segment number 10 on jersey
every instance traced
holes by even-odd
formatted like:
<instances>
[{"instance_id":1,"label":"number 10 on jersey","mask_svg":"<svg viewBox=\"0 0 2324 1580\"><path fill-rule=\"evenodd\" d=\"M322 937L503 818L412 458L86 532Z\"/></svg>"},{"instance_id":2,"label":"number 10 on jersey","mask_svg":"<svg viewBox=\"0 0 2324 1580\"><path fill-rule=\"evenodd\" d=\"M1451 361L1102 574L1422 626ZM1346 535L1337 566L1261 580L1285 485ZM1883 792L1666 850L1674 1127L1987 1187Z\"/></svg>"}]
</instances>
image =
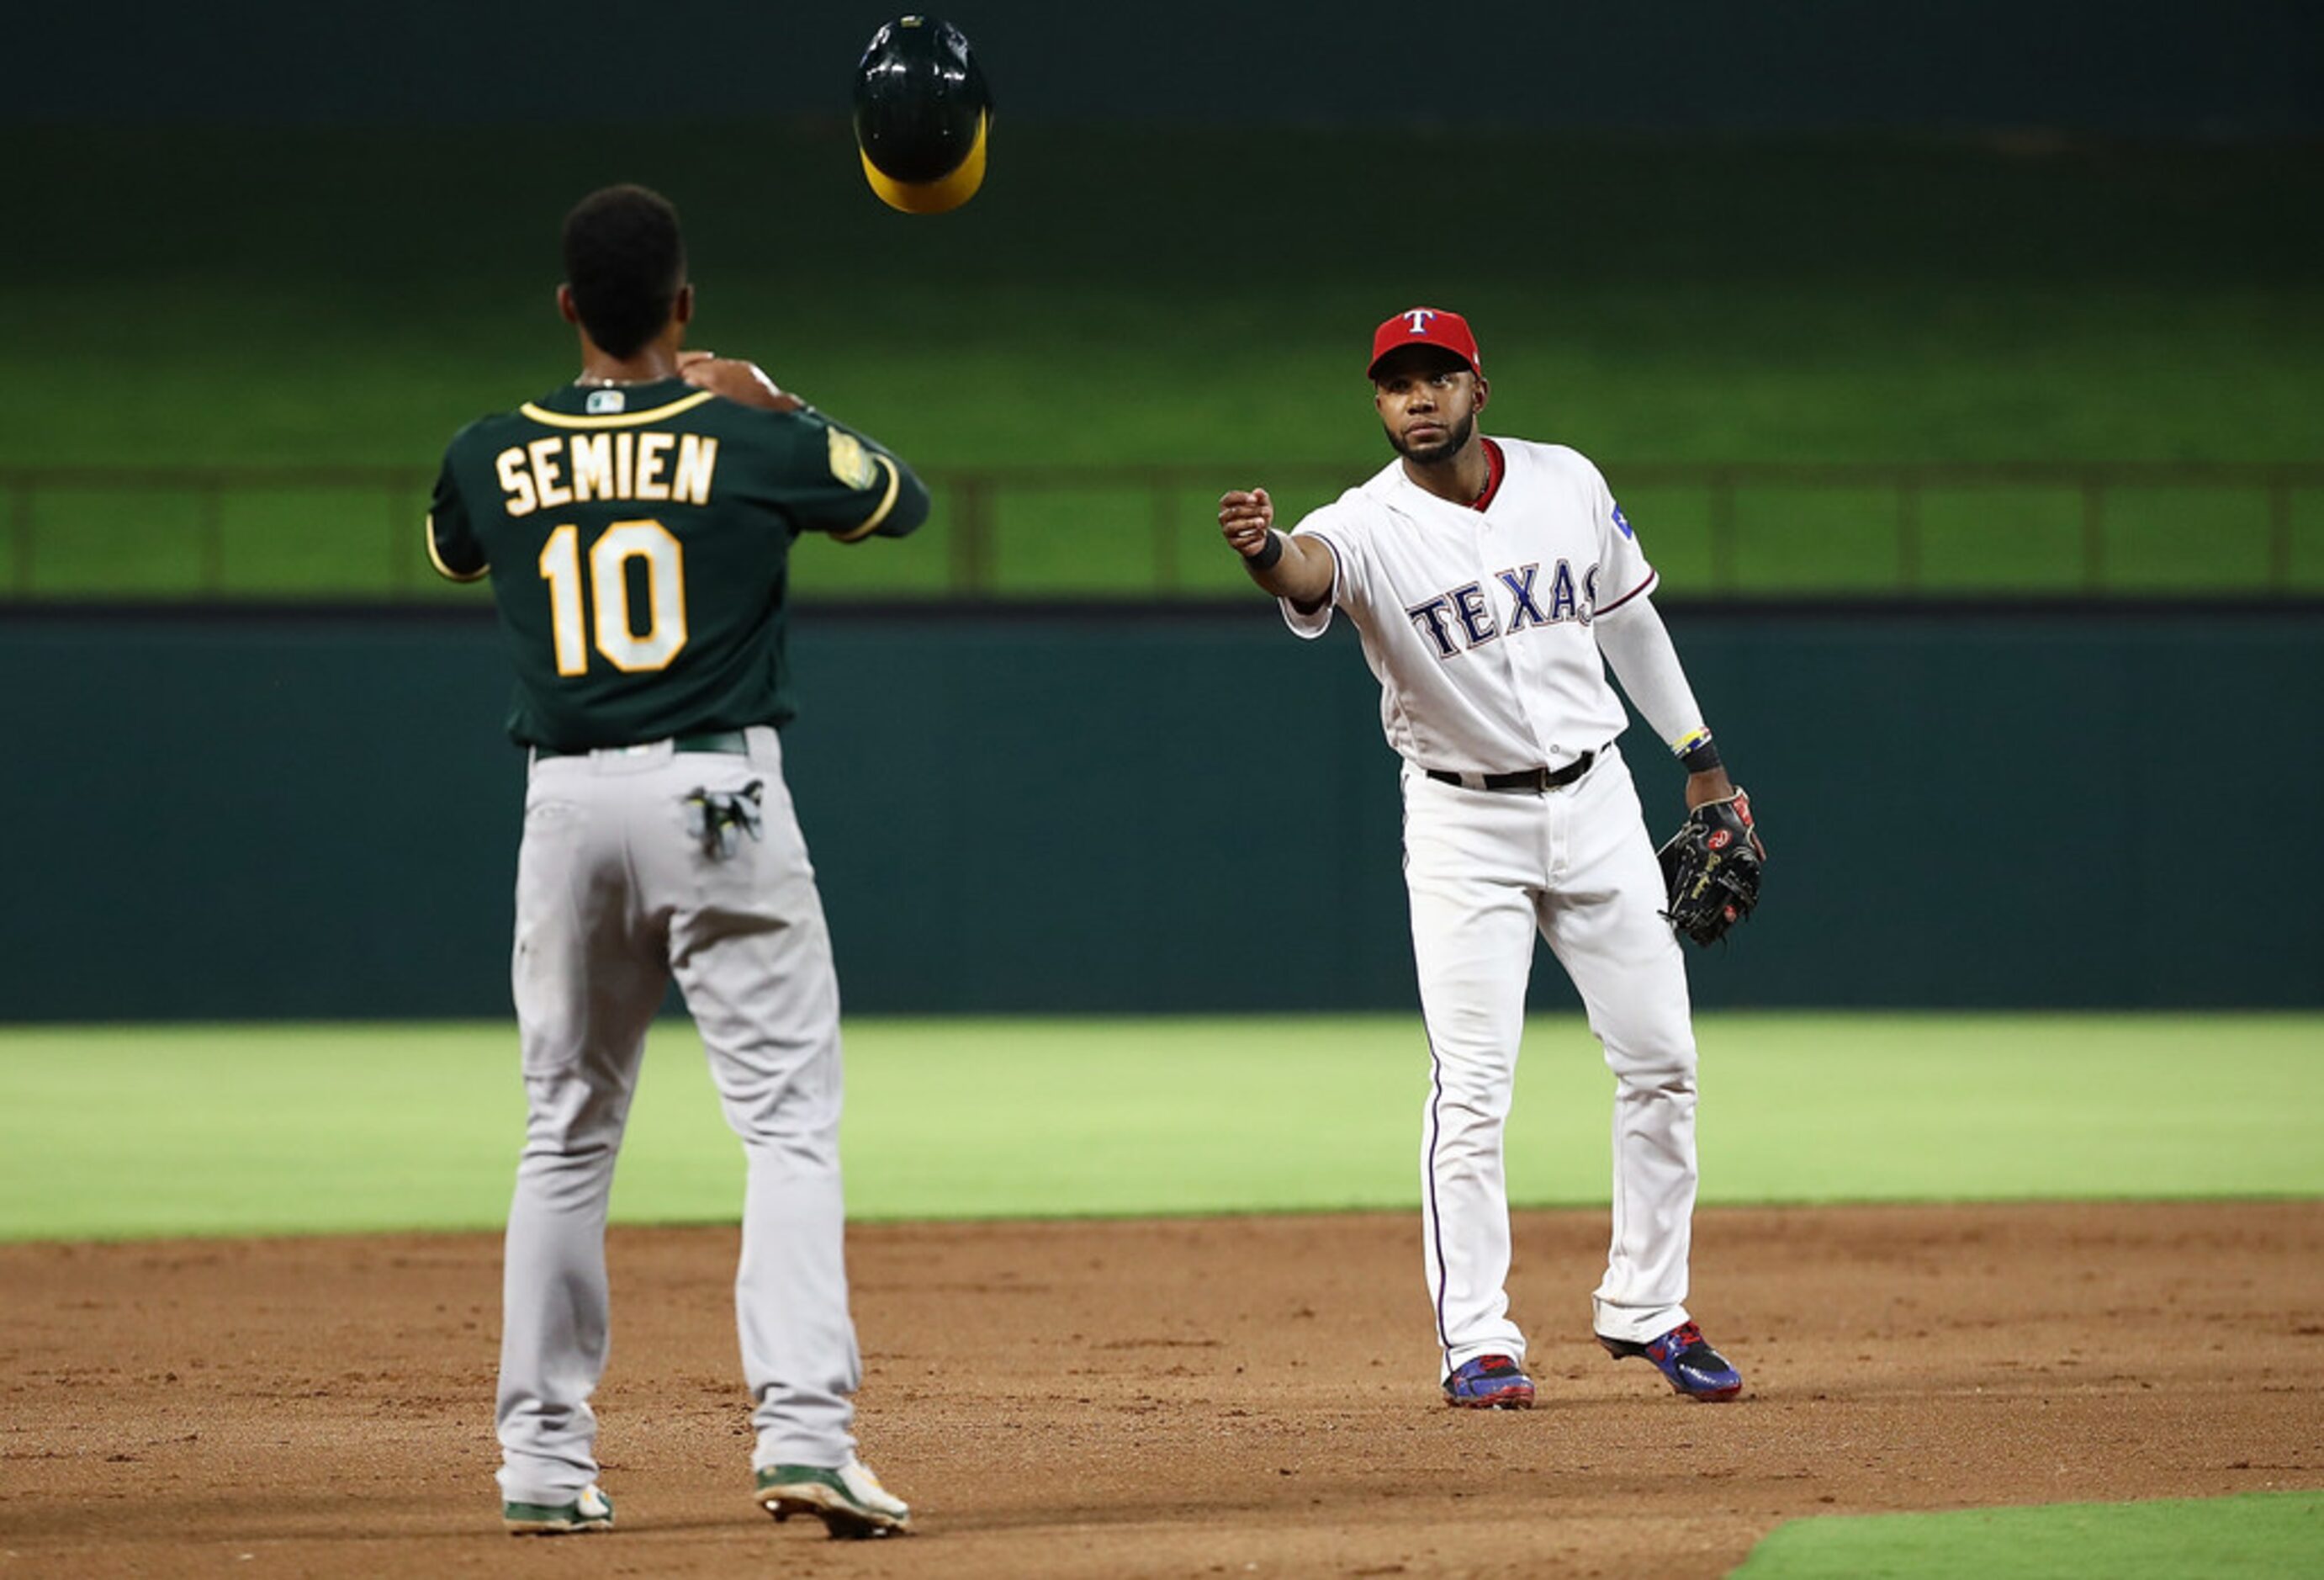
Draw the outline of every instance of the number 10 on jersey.
<instances>
[{"instance_id":1,"label":"number 10 on jersey","mask_svg":"<svg viewBox=\"0 0 2324 1580\"><path fill-rule=\"evenodd\" d=\"M644 519L613 522L587 550L586 579L578 529L571 523L557 526L549 534L539 559L540 573L549 584L557 673L563 677L585 674L590 645L617 670L630 673L666 669L687 641L682 545L658 521ZM632 559L643 560L648 619L644 631L638 632L632 619L627 564Z\"/></svg>"}]
</instances>

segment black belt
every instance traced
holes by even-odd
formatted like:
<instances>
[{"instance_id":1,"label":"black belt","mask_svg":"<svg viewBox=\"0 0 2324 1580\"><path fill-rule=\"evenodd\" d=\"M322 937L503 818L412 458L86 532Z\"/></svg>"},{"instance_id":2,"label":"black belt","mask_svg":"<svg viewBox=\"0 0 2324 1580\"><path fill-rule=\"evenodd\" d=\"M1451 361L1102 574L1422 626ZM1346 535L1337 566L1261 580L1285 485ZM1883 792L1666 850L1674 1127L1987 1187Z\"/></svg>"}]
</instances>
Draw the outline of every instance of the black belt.
<instances>
[{"instance_id":1,"label":"black belt","mask_svg":"<svg viewBox=\"0 0 2324 1580\"><path fill-rule=\"evenodd\" d=\"M726 730L676 735L670 740L676 753L712 753L748 755L750 748L746 731ZM588 755L590 749L565 750L548 746L535 746L532 751L536 759Z\"/></svg>"},{"instance_id":2,"label":"black belt","mask_svg":"<svg viewBox=\"0 0 2324 1580\"><path fill-rule=\"evenodd\" d=\"M1434 769L1425 770L1428 778L1445 783L1471 786L1491 791L1538 791L1559 788L1575 782L1591 768L1598 754L1594 752L1585 752L1562 769L1537 768L1512 772L1471 775Z\"/></svg>"}]
</instances>

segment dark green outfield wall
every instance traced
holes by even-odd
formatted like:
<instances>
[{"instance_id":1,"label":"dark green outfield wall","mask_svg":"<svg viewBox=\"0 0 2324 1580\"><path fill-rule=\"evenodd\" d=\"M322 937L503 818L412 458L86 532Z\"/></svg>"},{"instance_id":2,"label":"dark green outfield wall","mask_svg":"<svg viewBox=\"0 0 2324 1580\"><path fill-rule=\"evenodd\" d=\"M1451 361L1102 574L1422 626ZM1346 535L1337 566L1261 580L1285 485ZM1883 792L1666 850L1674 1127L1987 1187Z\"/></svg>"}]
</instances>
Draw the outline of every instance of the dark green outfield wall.
<instances>
[{"instance_id":1,"label":"dark green outfield wall","mask_svg":"<svg viewBox=\"0 0 2324 1580\"><path fill-rule=\"evenodd\" d=\"M1054 0L978 0L947 14L968 32L992 87L1000 125L1066 117L1197 122L1507 124L1684 127L2074 127L2192 136L2315 129L2316 9L2297 0L1948 0L1934 5L1877 6L1859 0L1791 0L1782 7L1670 0L1650 6L1562 6L1479 0L1423 14L1393 0L1340 0L1326 16L1228 0L1174 0L1167 5L1061 7ZM657 8L650 23L615 0L562 0L555 6L412 0L327 23L296 0L216 0L200 7L143 6L128 29L111 7L40 7L41 69L15 73L0 121L398 121L454 124L845 114L852 69L874 28L897 13L886 4L747 5L685 3Z\"/></svg>"},{"instance_id":2,"label":"dark green outfield wall","mask_svg":"<svg viewBox=\"0 0 2324 1580\"><path fill-rule=\"evenodd\" d=\"M1694 973L1705 1005L2233 1006L2324 1004L2324 915L2302 873L2324 766L2324 617L2316 613L1780 614L1677 609L1672 618L1702 696L1760 814L1775 858L1763 916ZM1303 645L1257 600L1219 613L868 616L809 612L795 647L809 711L788 735L792 779L824 881L850 1008L860 1012L1405 1008L1413 1001L1399 878L1393 762L1377 734L1376 692L1347 633ZM498 731L506 688L493 631L472 617L82 615L0 622L6 903L0 906L0 1016L14 1020L505 1014L505 956L521 767ZM1648 805L1676 822L1676 770L1632 732ZM1571 1003L1545 956L1538 1001Z\"/></svg>"}]
</instances>

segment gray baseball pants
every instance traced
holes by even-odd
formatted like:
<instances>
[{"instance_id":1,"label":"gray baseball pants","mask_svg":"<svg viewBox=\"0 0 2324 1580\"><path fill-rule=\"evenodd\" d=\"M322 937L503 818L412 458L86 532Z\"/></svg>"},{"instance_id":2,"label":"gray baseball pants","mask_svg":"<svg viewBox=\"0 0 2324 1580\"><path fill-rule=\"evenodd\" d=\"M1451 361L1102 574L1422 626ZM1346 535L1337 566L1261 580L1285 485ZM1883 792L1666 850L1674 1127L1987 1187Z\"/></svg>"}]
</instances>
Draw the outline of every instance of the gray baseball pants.
<instances>
[{"instance_id":1,"label":"gray baseball pants","mask_svg":"<svg viewBox=\"0 0 2324 1580\"><path fill-rule=\"evenodd\" d=\"M838 1466L848 1460L860 1360L848 1305L837 1133L843 1097L839 1003L831 946L814 876L782 774L778 733L761 725L747 732L749 753L676 752L670 743L537 759L530 769L519 864L512 978L530 1113L507 1228L497 1422L505 1499L562 1504L595 1479L594 1392L607 1361L611 1326L604 1244L608 1197L648 1029L674 975L700 1032L727 1122L743 1144L748 1168L735 1303L744 1377L753 1403L754 1463ZM754 780L762 785L759 836L738 831L728 854L713 853L688 826L687 798L698 790L737 794Z\"/></svg>"}]
</instances>

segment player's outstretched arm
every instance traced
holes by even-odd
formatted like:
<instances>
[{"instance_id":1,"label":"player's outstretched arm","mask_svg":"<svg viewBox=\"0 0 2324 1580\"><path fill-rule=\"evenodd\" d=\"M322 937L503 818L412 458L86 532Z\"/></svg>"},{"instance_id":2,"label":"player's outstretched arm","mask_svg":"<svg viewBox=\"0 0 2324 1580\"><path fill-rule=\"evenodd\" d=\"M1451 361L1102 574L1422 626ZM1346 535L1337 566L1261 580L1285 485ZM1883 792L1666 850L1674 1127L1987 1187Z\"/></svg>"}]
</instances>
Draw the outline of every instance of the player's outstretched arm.
<instances>
[{"instance_id":1,"label":"player's outstretched arm","mask_svg":"<svg viewBox=\"0 0 2324 1580\"><path fill-rule=\"evenodd\" d=\"M1231 491L1222 496L1219 512L1221 530L1226 543L1242 557L1247 572L1260 588L1305 607L1318 607L1331 597L1337 567L1329 549L1315 541L1274 531L1274 508L1267 490L1259 488L1249 491Z\"/></svg>"}]
</instances>

